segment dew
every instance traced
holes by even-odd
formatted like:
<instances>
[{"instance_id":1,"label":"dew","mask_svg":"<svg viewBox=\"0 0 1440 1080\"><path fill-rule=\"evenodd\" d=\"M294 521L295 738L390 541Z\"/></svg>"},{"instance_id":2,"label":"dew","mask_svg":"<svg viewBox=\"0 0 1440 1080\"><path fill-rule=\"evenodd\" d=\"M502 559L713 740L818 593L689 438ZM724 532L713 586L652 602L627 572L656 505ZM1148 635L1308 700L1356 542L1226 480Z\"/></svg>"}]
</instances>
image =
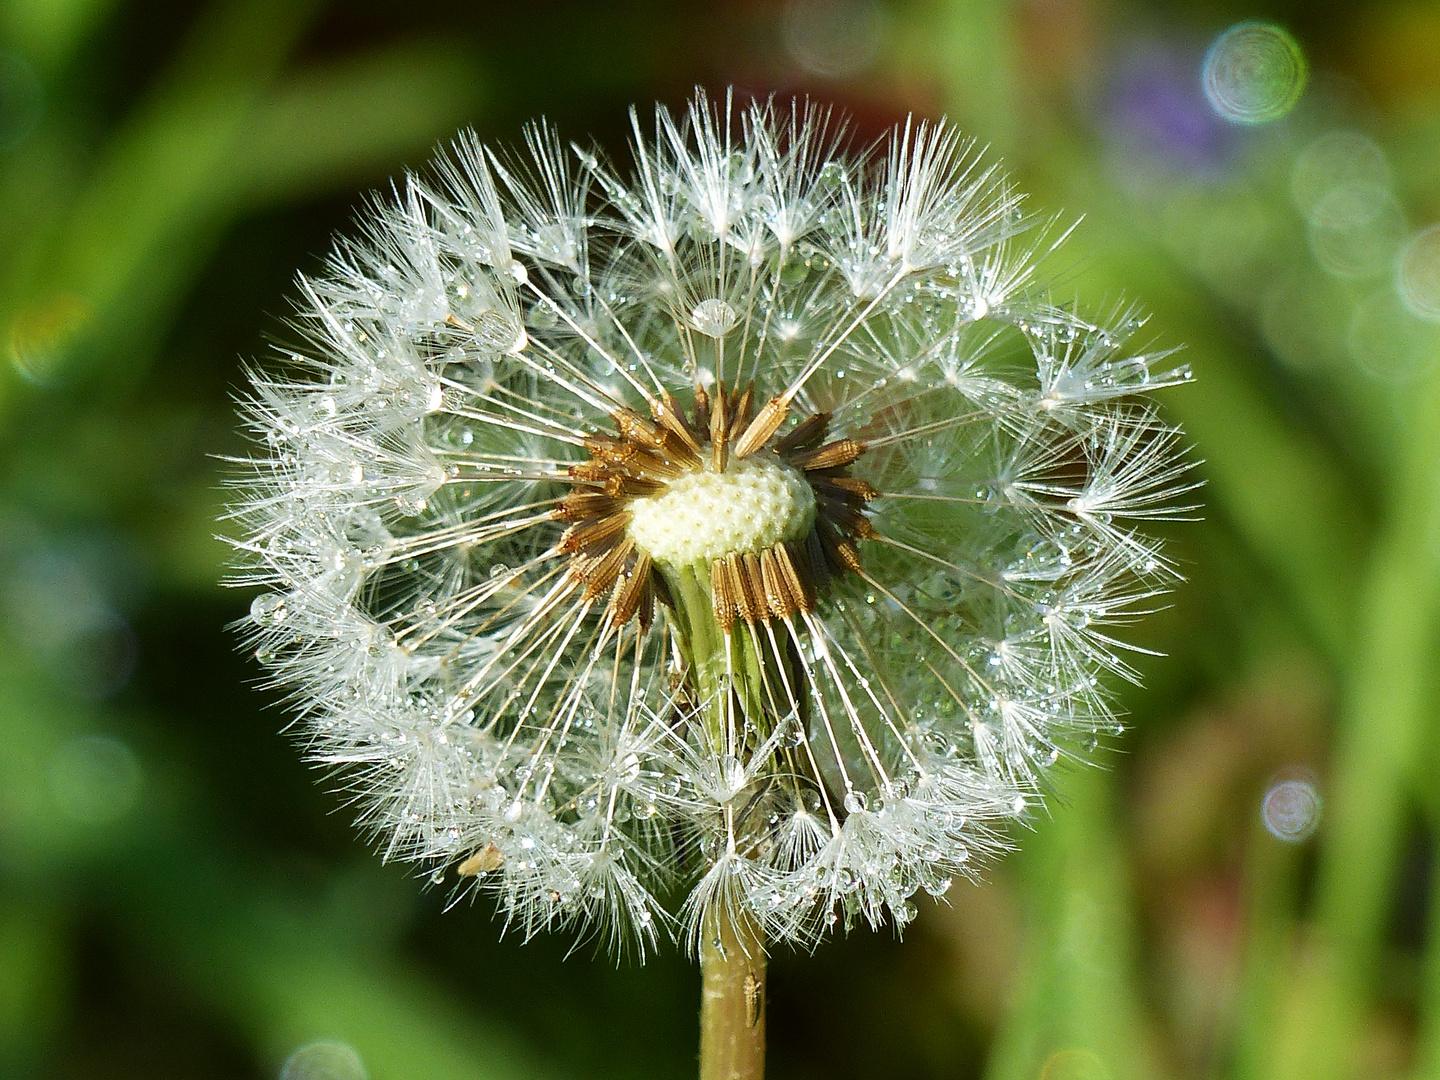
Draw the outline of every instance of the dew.
<instances>
[{"instance_id":1,"label":"dew","mask_svg":"<svg viewBox=\"0 0 1440 1080\"><path fill-rule=\"evenodd\" d=\"M1262 802L1261 812L1264 825L1276 838L1289 843L1298 843L1310 837L1318 826L1322 807L1320 795L1310 782L1298 779L1288 779L1274 784L1266 792Z\"/></svg>"},{"instance_id":2,"label":"dew","mask_svg":"<svg viewBox=\"0 0 1440 1080\"><path fill-rule=\"evenodd\" d=\"M1299 99L1306 83L1307 67L1303 53L1294 38L1281 27L1262 22L1249 21L1235 25L1220 35L1207 51L1203 64L1203 87L1211 106L1223 118L1234 123L1255 124L1276 120L1288 114Z\"/></svg>"},{"instance_id":3,"label":"dew","mask_svg":"<svg viewBox=\"0 0 1440 1080\"><path fill-rule=\"evenodd\" d=\"M254 598L250 606L250 616L255 623L262 627L271 627L281 624L288 614L286 597L273 593L263 593Z\"/></svg>"},{"instance_id":4,"label":"dew","mask_svg":"<svg viewBox=\"0 0 1440 1080\"><path fill-rule=\"evenodd\" d=\"M524 348L524 330L517 318L508 312L496 310L491 310L482 313L475 321L473 333L476 343L488 351L502 353L517 352Z\"/></svg>"},{"instance_id":5,"label":"dew","mask_svg":"<svg viewBox=\"0 0 1440 1080\"><path fill-rule=\"evenodd\" d=\"M691 321L697 331L712 338L721 338L737 325L738 317L733 307L727 301L712 298L699 302L691 312Z\"/></svg>"},{"instance_id":6,"label":"dew","mask_svg":"<svg viewBox=\"0 0 1440 1080\"><path fill-rule=\"evenodd\" d=\"M519 821L523 813L523 806L520 800L516 799L506 807L502 815L505 821L512 823Z\"/></svg>"},{"instance_id":7,"label":"dew","mask_svg":"<svg viewBox=\"0 0 1440 1080\"><path fill-rule=\"evenodd\" d=\"M360 1056L354 1048L345 1043L330 1041L317 1041L301 1047L291 1054L282 1067L278 1080L368 1080L368 1073Z\"/></svg>"},{"instance_id":8,"label":"dew","mask_svg":"<svg viewBox=\"0 0 1440 1080\"><path fill-rule=\"evenodd\" d=\"M866 811L868 807L868 796L863 792L852 789L845 794L844 805L847 813L854 814Z\"/></svg>"},{"instance_id":9,"label":"dew","mask_svg":"<svg viewBox=\"0 0 1440 1080\"><path fill-rule=\"evenodd\" d=\"M796 285L802 282L807 278L810 268L809 264L806 260L792 258L784 263L779 270L779 277L781 282L786 285Z\"/></svg>"},{"instance_id":10,"label":"dew","mask_svg":"<svg viewBox=\"0 0 1440 1080\"><path fill-rule=\"evenodd\" d=\"M817 176L817 187L823 189L839 187L846 184L848 180L848 173L844 164L839 161L831 160L822 166Z\"/></svg>"},{"instance_id":11,"label":"dew","mask_svg":"<svg viewBox=\"0 0 1440 1080\"><path fill-rule=\"evenodd\" d=\"M1401 253L1397 268L1397 286L1402 302L1416 316L1431 321L1440 321L1440 224L1432 224L1412 238Z\"/></svg>"}]
</instances>

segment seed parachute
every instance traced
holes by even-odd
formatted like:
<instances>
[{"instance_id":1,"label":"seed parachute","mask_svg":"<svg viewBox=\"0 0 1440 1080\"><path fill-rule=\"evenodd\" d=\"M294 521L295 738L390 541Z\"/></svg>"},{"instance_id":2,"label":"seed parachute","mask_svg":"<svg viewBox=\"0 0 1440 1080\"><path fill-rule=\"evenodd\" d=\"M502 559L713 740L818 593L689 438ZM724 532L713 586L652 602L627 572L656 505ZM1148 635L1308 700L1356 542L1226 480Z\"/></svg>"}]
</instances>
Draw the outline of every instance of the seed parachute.
<instances>
[{"instance_id":1,"label":"seed parachute","mask_svg":"<svg viewBox=\"0 0 1440 1080\"><path fill-rule=\"evenodd\" d=\"M1143 522L1180 513L1188 482L1177 439L1143 394L1190 377L1133 342L1140 320L1127 309L1096 318L1053 298L1046 270L1069 233L1028 214L1007 180L948 125L907 122L870 151L851 152L842 125L818 107L713 103L698 94L680 117L658 108L651 131L636 118L629 175L537 124L518 153L492 151L466 135L430 170L368 208L358 238L338 241L322 274L300 279L296 348L254 373L243 411L258 444L234 505L243 583L263 586L246 625L260 662L294 700L312 759L335 770L388 857L414 860L459 894L489 892L518 932L566 926L642 952L673 932L698 949L721 918L757 928L759 940L812 944L837 922L906 925L918 891L939 894L1003 847L1008 823L1043 796L1045 770L1116 729L1106 680L1135 676L1113 627L1141 612L1175 575Z\"/></svg>"}]
</instances>

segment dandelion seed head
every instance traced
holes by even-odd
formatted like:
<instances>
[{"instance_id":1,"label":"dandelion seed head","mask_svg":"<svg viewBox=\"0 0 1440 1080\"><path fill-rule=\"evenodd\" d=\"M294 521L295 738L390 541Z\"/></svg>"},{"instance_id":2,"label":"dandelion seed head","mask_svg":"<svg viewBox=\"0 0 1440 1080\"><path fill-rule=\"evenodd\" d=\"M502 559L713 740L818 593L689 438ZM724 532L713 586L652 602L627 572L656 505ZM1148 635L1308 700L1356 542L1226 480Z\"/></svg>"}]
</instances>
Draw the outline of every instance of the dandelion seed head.
<instances>
[{"instance_id":1,"label":"dandelion seed head","mask_svg":"<svg viewBox=\"0 0 1440 1080\"><path fill-rule=\"evenodd\" d=\"M807 105L713 103L699 93L682 116L658 109L652 129L632 114L634 168L627 174L538 124L517 152L491 151L466 134L435 167L369 207L356 238L338 241L322 274L300 279L296 347L253 373L243 415L257 443L234 507L241 583L262 587L244 627L258 659L292 698L311 758L335 774L386 857L415 861L434 882L492 897L512 933L567 929L643 953L673 933L695 948L720 913L746 913L767 939L812 945L833 928L910 922L917 892L938 895L1006 848L1009 824L1043 798L1046 770L1117 730L1105 683L1136 676L1112 627L1139 614L1175 575L1143 523L1182 514L1188 484L1177 441L1143 393L1190 377L1135 337L1143 322L1130 308L1095 316L1057 303L1045 289L1046 255L1069 234L1031 216L998 170L946 124L903 123L880 150L853 154L829 112Z\"/></svg>"}]
</instances>

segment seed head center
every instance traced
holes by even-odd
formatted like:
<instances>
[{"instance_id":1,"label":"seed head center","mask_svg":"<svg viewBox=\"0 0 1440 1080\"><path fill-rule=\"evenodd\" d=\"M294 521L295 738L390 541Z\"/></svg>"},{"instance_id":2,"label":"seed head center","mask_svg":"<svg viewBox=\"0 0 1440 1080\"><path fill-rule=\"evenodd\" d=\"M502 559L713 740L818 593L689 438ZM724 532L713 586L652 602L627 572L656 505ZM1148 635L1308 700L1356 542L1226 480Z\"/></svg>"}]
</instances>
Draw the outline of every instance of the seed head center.
<instances>
[{"instance_id":1,"label":"seed head center","mask_svg":"<svg viewBox=\"0 0 1440 1080\"><path fill-rule=\"evenodd\" d=\"M631 503L630 539L655 561L678 567L698 563L708 564L731 553L757 553L780 542L802 539L815 523L816 503L813 489L799 470L776 460L752 457L731 460L724 472L698 470L672 480L666 491L656 496L636 499Z\"/></svg>"}]
</instances>

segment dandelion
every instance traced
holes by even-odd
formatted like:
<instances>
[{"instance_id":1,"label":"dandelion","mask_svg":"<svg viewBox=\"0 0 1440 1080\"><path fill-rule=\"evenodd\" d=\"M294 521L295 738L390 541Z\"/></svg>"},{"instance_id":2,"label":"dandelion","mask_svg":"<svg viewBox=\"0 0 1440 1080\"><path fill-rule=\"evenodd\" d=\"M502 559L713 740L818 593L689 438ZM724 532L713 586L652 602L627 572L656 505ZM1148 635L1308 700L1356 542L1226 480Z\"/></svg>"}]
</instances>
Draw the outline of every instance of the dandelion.
<instances>
[{"instance_id":1,"label":"dandelion","mask_svg":"<svg viewBox=\"0 0 1440 1080\"><path fill-rule=\"evenodd\" d=\"M435 169L370 207L360 239L339 240L322 275L300 278L299 347L279 375L256 371L244 415L262 447L236 507L245 582L264 585L247 623L259 659L294 698L312 759L337 771L386 856L416 861L462 894L486 891L517 933L567 927L643 953L669 934L702 956L707 986L705 1039L763 1047L763 952L767 942L812 945L833 926L908 924L917 892L937 896L1003 848L1008 824L1041 799L1045 769L1116 728L1104 677L1134 678L1114 629L1165 588L1173 569L1136 523L1170 514L1186 485L1176 437L1141 394L1190 377L1130 343L1141 321L1128 310L1094 322L1048 294L1042 264L1067 234L1027 213L1005 178L947 125L907 122L870 153L849 153L841 124L814 106L712 104L699 93L681 118L660 107L652 133L632 113L634 172L628 177L542 124L527 130L523 153L496 153L465 134Z\"/></svg>"}]
</instances>

